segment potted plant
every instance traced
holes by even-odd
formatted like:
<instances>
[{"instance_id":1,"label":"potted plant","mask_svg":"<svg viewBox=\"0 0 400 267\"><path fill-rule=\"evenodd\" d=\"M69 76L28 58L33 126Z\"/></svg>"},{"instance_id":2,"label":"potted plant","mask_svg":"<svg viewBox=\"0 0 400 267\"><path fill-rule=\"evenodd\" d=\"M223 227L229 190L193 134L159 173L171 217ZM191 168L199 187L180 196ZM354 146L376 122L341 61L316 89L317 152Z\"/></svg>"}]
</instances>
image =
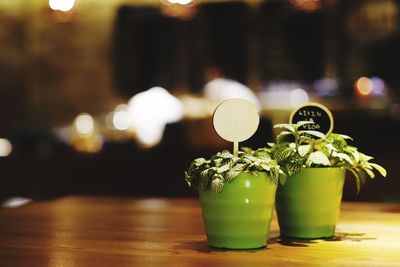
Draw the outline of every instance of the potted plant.
<instances>
[{"instance_id":1,"label":"potted plant","mask_svg":"<svg viewBox=\"0 0 400 267\"><path fill-rule=\"evenodd\" d=\"M268 149L261 149L246 153L239 151L236 157L228 151L221 151L209 159L199 158L194 160L185 174L186 180L190 187L198 188L204 224L209 246L218 248L243 249L259 248L266 245L274 206L277 183L284 184L286 177L284 173L270 155Z\"/></svg>"},{"instance_id":2,"label":"potted plant","mask_svg":"<svg viewBox=\"0 0 400 267\"><path fill-rule=\"evenodd\" d=\"M386 170L378 164L369 161L373 158L358 151L356 147L348 145L347 141L353 139L346 135L332 133L326 137L322 133L312 130L303 130L305 125L314 123L309 121L300 121L295 124L278 124L273 127L283 129L277 137L275 144L270 144L272 157L277 161L281 169L287 176L286 186L279 186L276 195L276 207L281 234L283 236L299 238L328 238L334 235L335 227L338 219L346 170L354 174L358 193L361 185L365 183L366 179L375 177L375 170L379 172L382 176L386 176Z\"/></svg>"}]
</instances>

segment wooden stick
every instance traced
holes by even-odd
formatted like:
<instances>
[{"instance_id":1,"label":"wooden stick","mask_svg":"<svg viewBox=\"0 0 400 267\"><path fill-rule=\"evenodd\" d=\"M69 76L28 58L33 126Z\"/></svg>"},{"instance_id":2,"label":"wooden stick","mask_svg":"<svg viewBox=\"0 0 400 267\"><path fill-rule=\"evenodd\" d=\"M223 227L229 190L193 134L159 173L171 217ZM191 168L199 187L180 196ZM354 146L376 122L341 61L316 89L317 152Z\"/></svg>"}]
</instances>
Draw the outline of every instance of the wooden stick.
<instances>
[{"instance_id":1,"label":"wooden stick","mask_svg":"<svg viewBox=\"0 0 400 267\"><path fill-rule=\"evenodd\" d=\"M238 156L239 142L235 141L232 143L234 143L233 152L234 156Z\"/></svg>"}]
</instances>

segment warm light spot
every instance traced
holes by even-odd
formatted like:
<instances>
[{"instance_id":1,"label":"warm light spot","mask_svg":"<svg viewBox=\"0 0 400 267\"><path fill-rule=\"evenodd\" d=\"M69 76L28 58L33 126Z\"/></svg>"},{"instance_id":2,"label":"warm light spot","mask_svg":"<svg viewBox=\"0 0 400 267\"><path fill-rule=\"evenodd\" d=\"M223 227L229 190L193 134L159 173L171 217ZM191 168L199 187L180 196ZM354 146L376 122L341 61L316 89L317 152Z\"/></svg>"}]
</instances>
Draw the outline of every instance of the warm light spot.
<instances>
[{"instance_id":1,"label":"warm light spot","mask_svg":"<svg viewBox=\"0 0 400 267\"><path fill-rule=\"evenodd\" d=\"M127 130L130 126L131 123L130 120L128 112L124 111L117 111L113 114L113 118L112 120L114 128L118 130Z\"/></svg>"},{"instance_id":2,"label":"warm light spot","mask_svg":"<svg viewBox=\"0 0 400 267\"><path fill-rule=\"evenodd\" d=\"M290 3L296 8L302 11L307 12L314 12L320 10L322 5L321 0L290 0Z\"/></svg>"},{"instance_id":3,"label":"warm light spot","mask_svg":"<svg viewBox=\"0 0 400 267\"><path fill-rule=\"evenodd\" d=\"M159 143L161 140L164 130L166 124L179 121L182 117L184 112L182 103L177 98L173 96L166 90L160 87L154 87L150 89L134 96L128 103L128 111L132 127L133 127L136 132L138 140L141 144L147 147L153 146Z\"/></svg>"},{"instance_id":4,"label":"warm light spot","mask_svg":"<svg viewBox=\"0 0 400 267\"><path fill-rule=\"evenodd\" d=\"M295 88L290 94L290 100L292 107L297 107L301 105L303 105L309 102L309 98L308 93L304 90L300 88Z\"/></svg>"},{"instance_id":5,"label":"warm light spot","mask_svg":"<svg viewBox=\"0 0 400 267\"><path fill-rule=\"evenodd\" d=\"M245 203L248 204L250 203L250 200L247 198L245 198Z\"/></svg>"},{"instance_id":6,"label":"warm light spot","mask_svg":"<svg viewBox=\"0 0 400 267\"><path fill-rule=\"evenodd\" d=\"M371 94L371 93L373 89L373 84L371 80L369 78L365 77L361 77L356 81L355 88L358 93L365 96Z\"/></svg>"},{"instance_id":7,"label":"warm light spot","mask_svg":"<svg viewBox=\"0 0 400 267\"><path fill-rule=\"evenodd\" d=\"M256 106L257 110L260 110L261 108L258 98L250 88L234 80L222 78L217 78L207 83L204 87L204 94L206 98L219 104L221 102L228 99L233 98L238 98L247 100L251 102Z\"/></svg>"},{"instance_id":8,"label":"warm light spot","mask_svg":"<svg viewBox=\"0 0 400 267\"><path fill-rule=\"evenodd\" d=\"M75 0L49 0L49 7L53 10L59 10L65 12L71 11L75 4Z\"/></svg>"},{"instance_id":9,"label":"warm light spot","mask_svg":"<svg viewBox=\"0 0 400 267\"><path fill-rule=\"evenodd\" d=\"M12 150L12 146L11 142L7 139L4 138L0 138L0 157L4 157L9 156Z\"/></svg>"},{"instance_id":10,"label":"warm light spot","mask_svg":"<svg viewBox=\"0 0 400 267\"><path fill-rule=\"evenodd\" d=\"M81 113L83 114L78 115L74 122L76 130L81 137L88 137L92 135L94 131L94 121L91 115L90 115L86 113Z\"/></svg>"},{"instance_id":11,"label":"warm light spot","mask_svg":"<svg viewBox=\"0 0 400 267\"><path fill-rule=\"evenodd\" d=\"M167 0L167 2L169 2L171 4L175 4L186 5L192 3L192 0Z\"/></svg>"}]
</instances>

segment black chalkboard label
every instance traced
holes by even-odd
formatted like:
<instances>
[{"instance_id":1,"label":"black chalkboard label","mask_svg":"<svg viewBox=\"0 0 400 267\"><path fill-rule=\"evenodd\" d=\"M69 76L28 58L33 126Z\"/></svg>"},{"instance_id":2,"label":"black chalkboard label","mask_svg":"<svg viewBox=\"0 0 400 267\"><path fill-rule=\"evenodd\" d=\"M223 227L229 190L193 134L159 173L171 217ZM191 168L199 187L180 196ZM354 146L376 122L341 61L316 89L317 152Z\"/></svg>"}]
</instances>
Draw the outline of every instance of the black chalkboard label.
<instances>
[{"instance_id":1,"label":"black chalkboard label","mask_svg":"<svg viewBox=\"0 0 400 267\"><path fill-rule=\"evenodd\" d=\"M327 136L332 133L334 124L333 116L329 109L321 104L317 103L309 103L293 111L290 117L290 123L294 124L300 121L313 121L315 124L308 124L301 127L301 130L313 130L321 132Z\"/></svg>"}]
</instances>

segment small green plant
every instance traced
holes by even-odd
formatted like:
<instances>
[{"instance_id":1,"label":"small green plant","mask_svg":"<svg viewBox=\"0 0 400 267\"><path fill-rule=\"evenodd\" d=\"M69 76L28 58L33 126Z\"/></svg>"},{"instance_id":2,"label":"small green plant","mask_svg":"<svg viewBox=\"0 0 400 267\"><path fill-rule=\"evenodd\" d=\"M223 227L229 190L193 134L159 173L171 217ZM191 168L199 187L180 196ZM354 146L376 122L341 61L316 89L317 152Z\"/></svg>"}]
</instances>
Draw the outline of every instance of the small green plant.
<instances>
[{"instance_id":1,"label":"small green plant","mask_svg":"<svg viewBox=\"0 0 400 267\"><path fill-rule=\"evenodd\" d=\"M185 179L190 187L197 187L201 180L204 186L203 190L211 190L215 192L222 192L225 183L230 183L242 172L249 172L256 176L258 175L258 172L264 172L268 173L270 178L276 183L284 184L286 180L286 175L280 168L276 161L272 160L269 149L259 149L255 151L244 147L245 152L239 151L238 156L235 156L228 151L219 152L208 160L202 158L198 158L193 161L188 169L185 173Z\"/></svg>"},{"instance_id":2,"label":"small green plant","mask_svg":"<svg viewBox=\"0 0 400 267\"><path fill-rule=\"evenodd\" d=\"M313 122L307 121L301 121L295 124L278 124L273 127L283 129L277 137L276 144L270 143L272 159L276 160L284 173L288 176L294 175L304 168L311 167L343 167L353 173L356 181L357 192L359 192L360 188L365 182L367 178L375 178L374 170L378 171L382 176L386 176L386 170L381 166L375 163L369 161L374 158L358 151L356 147L348 145L347 140L352 140L352 138L346 135L333 133L326 137L321 132L310 130L303 130L304 126L308 124L313 124ZM317 141L315 137L319 138Z\"/></svg>"}]
</instances>

